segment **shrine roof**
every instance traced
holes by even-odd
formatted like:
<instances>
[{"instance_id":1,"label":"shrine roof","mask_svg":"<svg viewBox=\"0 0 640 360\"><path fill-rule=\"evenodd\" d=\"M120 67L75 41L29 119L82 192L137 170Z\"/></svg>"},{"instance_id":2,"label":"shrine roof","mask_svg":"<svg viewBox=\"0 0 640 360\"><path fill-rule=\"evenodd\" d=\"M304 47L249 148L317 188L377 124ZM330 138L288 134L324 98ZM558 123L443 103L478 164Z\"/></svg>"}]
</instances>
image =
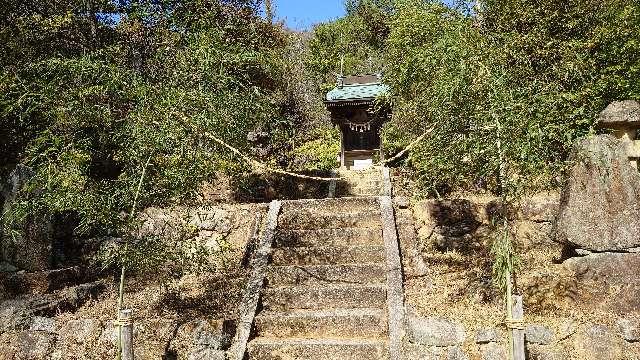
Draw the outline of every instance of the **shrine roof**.
<instances>
[{"instance_id":1,"label":"shrine roof","mask_svg":"<svg viewBox=\"0 0 640 360\"><path fill-rule=\"evenodd\" d=\"M377 97L386 93L389 91L389 86L382 84L377 78L369 77L368 78L362 77L358 77L361 79L371 81L366 83L352 82L355 77L345 78L344 85L337 86L326 94L326 101L332 103L337 102L354 101L373 100Z\"/></svg>"}]
</instances>

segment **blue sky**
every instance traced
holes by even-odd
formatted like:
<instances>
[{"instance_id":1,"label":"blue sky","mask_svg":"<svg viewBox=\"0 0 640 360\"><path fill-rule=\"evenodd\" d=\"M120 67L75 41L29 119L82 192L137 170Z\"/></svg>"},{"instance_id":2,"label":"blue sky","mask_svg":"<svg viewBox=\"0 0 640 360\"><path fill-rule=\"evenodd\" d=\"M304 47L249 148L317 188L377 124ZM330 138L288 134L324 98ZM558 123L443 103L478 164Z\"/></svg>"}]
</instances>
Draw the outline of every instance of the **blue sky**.
<instances>
[{"instance_id":1,"label":"blue sky","mask_svg":"<svg viewBox=\"0 0 640 360\"><path fill-rule=\"evenodd\" d=\"M285 20L288 27L299 30L308 29L313 25L318 23L337 18L344 15L344 9L343 0L275 0L276 9L275 10L277 19Z\"/></svg>"},{"instance_id":2,"label":"blue sky","mask_svg":"<svg viewBox=\"0 0 640 360\"><path fill-rule=\"evenodd\" d=\"M344 15L344 0L273 0L276 7L275 11L276 19L280 20L284 20L288 27L297 30L304 30L309 29L315 24L335 19ZM444 4L451 4L454 0L444 0Z\"/></svg>"}]
</instances>

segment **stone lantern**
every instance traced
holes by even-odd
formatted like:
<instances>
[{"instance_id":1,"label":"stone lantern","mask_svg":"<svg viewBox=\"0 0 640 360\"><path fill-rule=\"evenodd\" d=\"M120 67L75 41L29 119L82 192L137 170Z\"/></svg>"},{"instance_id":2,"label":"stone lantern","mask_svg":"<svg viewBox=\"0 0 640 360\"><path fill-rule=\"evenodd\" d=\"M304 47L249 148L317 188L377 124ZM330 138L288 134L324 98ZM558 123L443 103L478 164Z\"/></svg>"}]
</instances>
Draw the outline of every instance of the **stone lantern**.
<instances>
[{"instance_id":1,"label":"stone lantern","mask_svg":"<svg viewBox=\"0 0 640 360\"><path fill-rule=\"evenodd\" d=\"M623 101L616 101L612 103L599 115L598 122L598 127L613 130L613 135L617 138L627 143L627 152L632 165L637 168L640 157L640 140L639 136L640 122L640 102L632 100L625 100Z\"/></svg>"}]
</instances>

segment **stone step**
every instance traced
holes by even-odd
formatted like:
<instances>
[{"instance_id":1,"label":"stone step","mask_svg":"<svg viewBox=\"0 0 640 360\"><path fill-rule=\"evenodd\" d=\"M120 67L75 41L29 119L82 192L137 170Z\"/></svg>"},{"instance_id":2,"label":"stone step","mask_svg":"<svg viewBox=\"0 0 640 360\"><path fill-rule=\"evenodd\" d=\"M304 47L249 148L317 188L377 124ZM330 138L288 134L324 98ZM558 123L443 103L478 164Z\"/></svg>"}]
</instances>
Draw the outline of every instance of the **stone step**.
<instances>
[{"instance_id":1,"label":"stone step","mask_svg":"<svg viewBox=\"0 0 640 360\"><path fill-rule=\"evenodd\" d=\"M370 177L366 178L345 179L338 182L337 183L338 186L349 187L368 187L381 186L384 182L382 178L377 178Z\"/></svg>"},{"instance_id":2,"label":"stone step","mask_svg":"<svg viewBox=\"0 0 640 360\"><path fill-rule=\"evenodd\" d=\"M381 172L382 171L373 171L369 172L361 171L354 172L356 171L344 171L346 172L341 172L337 174L337 176L343 179L353 179L374 178L382 178L383 176Z\"/></svg>"},{"instance_id":3,"label":"stone step","mask_svg":"<svg viewBox=\"0 0 640 360\"><path fill-rule=\"evenodd\" d=\"M331 360L335 359L346 360L377 360L388 359L388 351L387 344L384 340L336 339L285 339L257 338L248 343L248 349L249 359L264 360L281 360L285 359L308 360Z\"/></svg>"},{"instance_id":4,"label":"stone step","mask_svg":"<svg viewBox=\"0 0 640 360\"><path fill-rule=\"evenodd\" d=\"M372 187L362 188L358 188L352 189L349 191L353 194L361 196L377 196L381 194L382 192L382 187Z\"/></svg>"},{"instance_id":5,"label":"stone step","mask_svg":"<svg viewBox=\"0 0 640 360\"><path fill-rule=\"evenodd\" d=\"M315 246L342 245L360 245L383 244L382 232L381 228L362 228L355 227L351 228L331 229L295 230L279 230L276 235L273 247L289 247L300 246L304 247Z\"/></svg>"},{"instance_id":6,"label":"stone step","mask_svg":"<svg viewBox=\"0 0 640 360\"><path fill-rule=\"evenodd\" d=\"M255 324L258 336L273 338L339 338L344 337L353 339L358 338L383 338L387 331L386 313L380 309L334 309L332 310L295 310L287 313L277 312L263 312L256 317Z\"/></svg>"},{"instance_id":7,"label":"stone step","mask_svg":"<svg viewBox=\"0 0 640 360\"><path fill-rule=\"evenodd\" d=\"M308 211L316 213L330 214L344 212L354 212L366 210L379 210L379 204L378 199L373 197L369 198L357 197L344 197L342 198L309 199L284 201L282 205L282 215L293 213Z\"/></svg>"},{"instance_id":8,"label":"stone step","mask_svg":"<svg viewBox=\"0 0 640 360\"><path fill-rule=\"evenodd\" d=\"M303 230L318 229L335 229L356 227L361 228L381 228L381 216L379 210L368 209L360 211L352 212L321 213L312 211L303 211L292 213L283 213L278 220L278 228L283 229L299 229Z\"/></svg>"},{"instance_id":9,"label":"stone step","mask_svg":"<svg viewBox=\"0 0 640 360\"><path fill-rule=\"evenodd\" d=\"M353 179L346 179L339 182L342 184L347 184L353 186L371 186L380 185L384 182L382 178L355 178Z\"/></svg>"},{"instance_id":10,"label":"stone step","mask_svg":"<svg viewBox=\"0 0 640 360\"><path fill-rule=\"evenodd\" d=\"M386 286L381 284L376 284L358 285L354 284L344 285L334 285L312 286L284 286L280 287L266 288L262 300L263 309L276 311L299 309L326 309L349 308L385 308L386 304Z\"/></svg>"},{"instance_id":11,"label":"stone step","mask_svg":"<svg viewBox=\"0 0 640 360\"><path fill-rule=\"evenodd\" d=\"M272 250L271 261L271 265L329 265L367 263L383 263L385 260L385 249L383 245L356 245L352 246L327 246L305 247L299 247L277 248Z\"/></svg>"},{"instance_id":12,"label":"stone step","mask_svg":"<svg viewBox=\"0 0 640 360\"><path fill-rule=\"evenodd\" d=\"M342 265L324 265L302 266L272 266L267 269L267 283L271 286L302 285L330 283L337 283L368 284L372 283L381 284L385 283L386 279L386 266L383 264L346 264Z\"/></svg>"},{"instance_id":13,"label":"stone step","mask_svg":"<svg viewBox=\"0 0 640 360\"><path fill-rule=\"evenodd\" d=\"M372 169L355 170L351 170L341 169L337 171L338 176L342 177L353 176L382 176L382 169L380 168L370 168Z\"/></svg>"},{"instance_id":14,"label":"stone step","mask_svg":"<svg viewBox=\"0 0 640 360\"><path fill-rule=\"evenodd\" d=\"M341 183L338 185L338 189L350 190L365 189L377 189L382 188L384 182L380 181L361 181L359 182L345 182Z\"/></svg>"}]
</instances>

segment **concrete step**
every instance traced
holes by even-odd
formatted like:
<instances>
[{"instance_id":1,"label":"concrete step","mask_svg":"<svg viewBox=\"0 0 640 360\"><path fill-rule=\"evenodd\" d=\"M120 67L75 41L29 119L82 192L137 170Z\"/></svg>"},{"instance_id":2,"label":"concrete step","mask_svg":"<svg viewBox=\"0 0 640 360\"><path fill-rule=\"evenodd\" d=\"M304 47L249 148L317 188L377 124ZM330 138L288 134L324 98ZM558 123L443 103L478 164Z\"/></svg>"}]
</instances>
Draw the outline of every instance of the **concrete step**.
<instances>
[{"instance_id":1,"label":"concrete step","mask_svg":"<svg viewBox=\"0 0 640 360\"><path fill-rule=\"evenodd\" d=\"M306 247L299 247L277 248L272 250L271 261L271 265L327 265L346 264L369 263L384 263L385 259L385 249L383 245L355 245L353 246L328 246Z\"/></svg>"},{"instance_id":2,"label":"concrete step","mask_svg":"<svg viewBox=\"0 0 640 360\"><path fill-rule=\"evenodd\" d=\"M349 284L344 285L302 286L284 286L280 287L266 288L262 300L262 305L265 310L279 311L283 310L304 309L326 309L349 308L385 308L386 304L386 285L378 284L371 284L363 285Z\"/></svg>"},{"instance_id":3,"label":"concrete step","mask_svg":"<svg viewBox=\"0 0 640 360\"><path fill-rule=\"evenodd\" d=\"M334 309L332 310L296 310L284 313L280 312L263 312L258 315L255 320L256 331L258 336L273 338L339 338L344 337L353 339L358 338L383 338L387 332L386 313L380 309Z\"/></svg>"},{"instance_id":4,"label":"concrete step","mask_svg":"<svg viewBox=\"0 0 640 360\"><path fill-rule=\"evenodd\" d=\"M315 246L342 245L360 245L383 244L382 232L381 228L361 228L356 227L352 228L330 229L294 230L279 230L275 238L274 247L289 247L300 246L304 247Z\"/></svg>"},{"instance_id":5,"label":"concrete step","mask_svg":"<svg viewBox=\"0 0 640 360\"><path fill-rule=\"evenodd\" d=\"M312 211L303 211L292 213L283 213L278 220L278 228L283 229L299 229L303 230L318 229L334 229L358 227L359 228L381 228L381 217L379 209L369 209L360 211L352 212L321 213Z\"/></svg>"},{"instance_id":6,"label":"concrete step","mask_svg":"<svg viewBox=\"0 0 640 360\"><path fill-rule=\"evenodd\" d=\"M267 269L267 283L271 286L304 285L328 283L359 284L383 284L386 280L386 266L383 264L348 264L344 265L324 265L302 266L272 266Z\"/></svg>"},{"instance_id":7,"label":"concrete step","mask_svg":"<svg viewBox=\"0 0 640 360\"><path fill-rule=\"evenodd\" d=\"M336 360L377 360L388 359L388 352L387 343L382 340L322 339L285 339L257 338L248 343L248 349L249 359L264 360Z\"/></svg>"}]
</instances>

